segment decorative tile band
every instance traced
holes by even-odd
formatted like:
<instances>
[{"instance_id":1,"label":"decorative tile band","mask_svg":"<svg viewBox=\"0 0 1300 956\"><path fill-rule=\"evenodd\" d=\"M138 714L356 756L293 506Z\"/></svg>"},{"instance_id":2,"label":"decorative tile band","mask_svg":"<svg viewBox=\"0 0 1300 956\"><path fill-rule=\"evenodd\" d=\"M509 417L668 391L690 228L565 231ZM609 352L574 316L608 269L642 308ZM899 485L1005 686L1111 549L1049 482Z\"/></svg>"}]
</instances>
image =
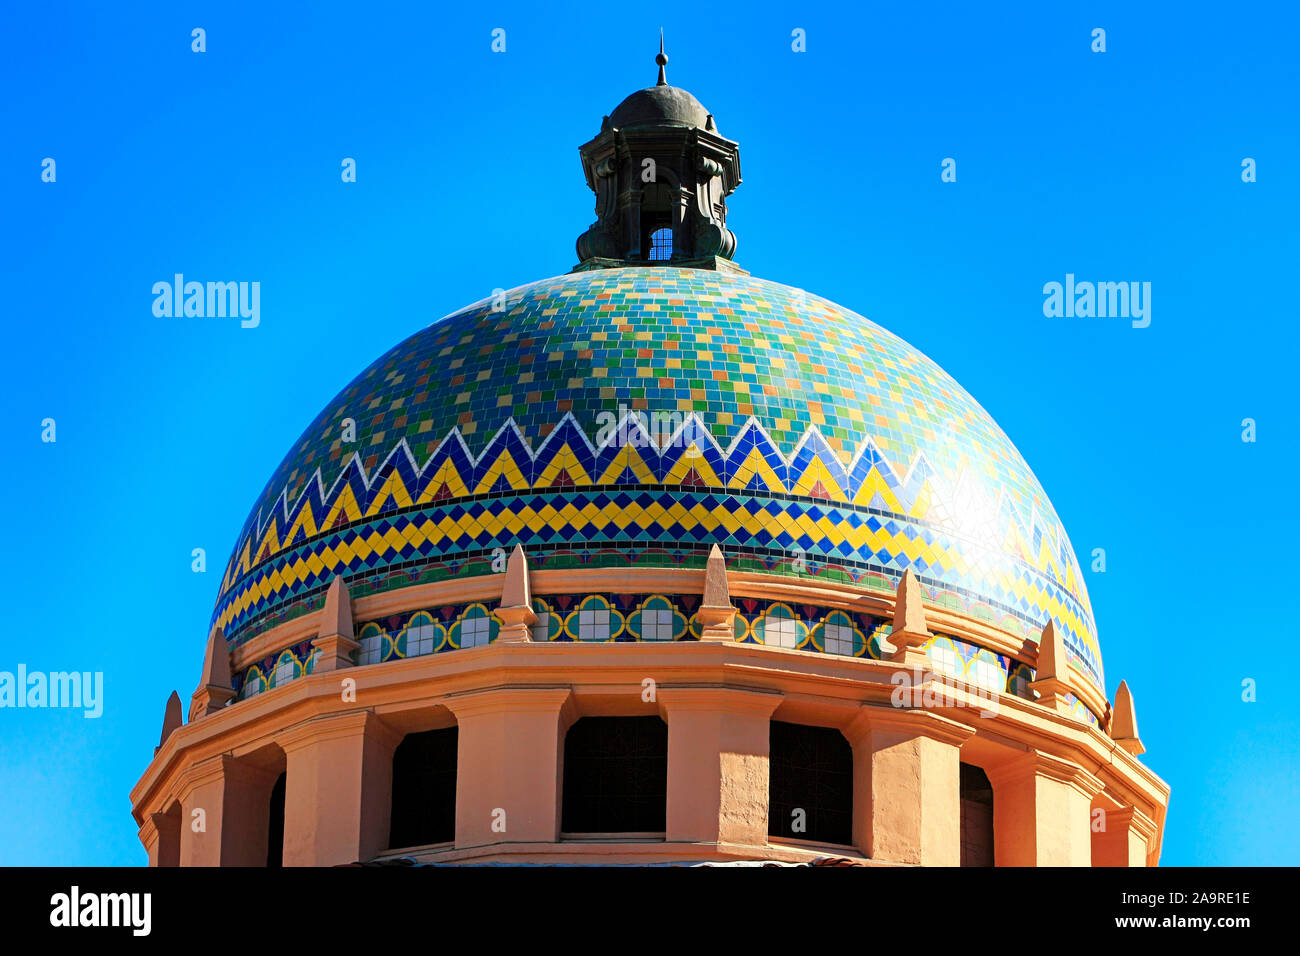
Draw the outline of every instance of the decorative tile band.
<instances>
[{"instance_id":1,"label":"decorative tile band","mask_svg":"<svg viewBox=\"0 0 1300 956\"><path fill-rule=\"evenodd\" d=\"M699 595L636 594L549 595L532 600L537 617L531 636L535 642L612 643L698 641ZM887 618L795 602L739 598L733 631L737 642L881 661L880 643L892 628ZM358 665L386 662L488 644L496 639L500 627L487 604L471 603L418 610L358 624L355 634L362 647L353 655ZM937 634L924 646L933 670L981 688L1032 700L1033 669L1028 665L950 635ZM248 667L235 681L241 700L312 672L317 653L308 640ZM1073 695L1068 696L1072 715L1097 727L1097 718Z\"/></svg>"}]
</instances>

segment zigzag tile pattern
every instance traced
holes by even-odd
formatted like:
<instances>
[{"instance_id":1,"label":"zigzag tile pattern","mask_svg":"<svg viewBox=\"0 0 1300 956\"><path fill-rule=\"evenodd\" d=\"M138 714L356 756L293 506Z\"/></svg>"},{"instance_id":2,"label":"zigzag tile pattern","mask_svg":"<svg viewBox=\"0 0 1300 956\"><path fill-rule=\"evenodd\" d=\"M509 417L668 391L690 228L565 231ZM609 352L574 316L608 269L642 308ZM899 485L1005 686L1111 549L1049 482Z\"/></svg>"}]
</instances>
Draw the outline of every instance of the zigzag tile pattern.
<instances>
[{"instance_id":1,"label":"zigzag tile pattern","mask_svg":"<svg viewBox=\"0 0 1300 956\"><path fill-rule=\"evenodd\" d=\"M274 474L247 521L225 571L213 620L238 644L277 611L321 589L335 573L381 580L385 569L441 565L522 543L533 555L598 552L645 556L644 563L696 564L716 540L731 559L796 575L841 568L853 579L893 580L910 566L938 601L1035 632L1051 617L1061 627L1072 655L1098 687L1105 686L1090 605L1074 552L1049 501L1010 441L965 391L923 354L861 316L807 293L758 279L666 268L605 270L558 277L511 291L498 311L488 299L430 326L383 355L321 412Z\"/></svg>"}]
</instances>

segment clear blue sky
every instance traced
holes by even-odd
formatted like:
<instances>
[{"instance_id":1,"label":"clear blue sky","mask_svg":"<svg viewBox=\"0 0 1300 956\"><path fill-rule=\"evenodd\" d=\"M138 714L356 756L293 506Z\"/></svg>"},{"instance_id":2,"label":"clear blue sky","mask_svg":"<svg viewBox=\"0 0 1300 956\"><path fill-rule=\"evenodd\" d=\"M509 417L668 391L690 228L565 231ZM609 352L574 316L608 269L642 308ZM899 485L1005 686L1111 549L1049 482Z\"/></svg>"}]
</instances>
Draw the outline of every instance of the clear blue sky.
<instances>
[{"instance_id":1,"label":"clear blue sky","mask_svg":"<svg viewBox=\"0 0 1300 956\"><path fill-rule=\"evenodd\" d=\"M692 90L741 146L745 181L729 204L741 264L757 275L814 291L876 320L929 354L981 401L1017 445L1052 498L1085 568L1094 547L1107 550L1108 571L1088 574L1111 697L1121 677L1133 687L1149 765L1173 785L1163 863L1256 864L1300 862L1300 718L1293 704L1297 523L1296 320L1300 161L1295 11L1284 5L1028 4L996 13L988 4L745 4L726 10L683 4L472 5L315 3L276 13L268 3L49 4L8 4L0 24L0 266L4 295L2 638L0 669L104 671L104 717L61 711L0 710L0 863L142 864L127 794L153 752L167 695L194 691L220 569L253 499L303 426L366 363L418 328L498 288L568 271L593 210L576 151L625 94L652 83L659 26L666 30L670 82ZM175 274L261 281L261 325L154 318L150 286ZM1081 279L1152 282L1152 323L1043 317L1043 285L1069 273ZM192 548L208 549L209 573L191 573ZM358 183L340 183L342 158L358 160ZM191 28L207 29L207 53L191 53ZM957 159L957 183L939 182L944 157ZM1241 182L1242 158L1258 161L1258 183ZM1092 28L1107 30L1107 52L1090 52ZM57 420L57 444L40 442L45 417ZM807 31L807 53L791 52L792 29ZM56 183L40 182L43 158L56 159ZM1257 703L1241 701L1242 679L1257 680ZM506 53L489 50L494 27L506 29ZM1257 420L1258 442L1240 440L1245 417Z\"/></svg>"}]
</instances>

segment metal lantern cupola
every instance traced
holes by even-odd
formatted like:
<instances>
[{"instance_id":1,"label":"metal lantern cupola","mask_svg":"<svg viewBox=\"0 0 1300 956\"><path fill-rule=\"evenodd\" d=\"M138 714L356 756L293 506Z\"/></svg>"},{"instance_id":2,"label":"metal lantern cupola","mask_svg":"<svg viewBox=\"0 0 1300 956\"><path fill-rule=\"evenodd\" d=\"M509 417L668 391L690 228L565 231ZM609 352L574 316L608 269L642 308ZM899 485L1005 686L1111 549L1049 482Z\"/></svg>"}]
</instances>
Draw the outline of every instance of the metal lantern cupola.
<instances>
[{"instance_id":1,"label":"metal lantern cupola","mask_svg":"<svg viewBox=\"0 0 1300 956\"><path fill-rule=\"evenodd\" d=\"M668 85L661 37L658 84L631 94L603 121L600 134L579 148L587 182L595 194L597 221L577 240L578 271L633 265L695 267L744 274L731 260L736 248L736 237L726 226L726 199L741 181L738 144L720 135L713 117L689 91Z\"/></svg>"}]
</instances>

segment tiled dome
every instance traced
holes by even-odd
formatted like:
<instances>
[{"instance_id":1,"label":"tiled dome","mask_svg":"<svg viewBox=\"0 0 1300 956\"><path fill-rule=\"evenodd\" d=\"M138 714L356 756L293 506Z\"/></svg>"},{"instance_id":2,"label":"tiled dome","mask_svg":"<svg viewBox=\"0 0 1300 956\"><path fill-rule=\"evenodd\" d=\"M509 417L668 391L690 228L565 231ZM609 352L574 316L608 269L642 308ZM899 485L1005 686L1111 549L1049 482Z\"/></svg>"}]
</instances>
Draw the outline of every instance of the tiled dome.
<instances>
[{"instance_id":1,"label":"tiled dome","mask_svg":"<svg viewBox=\"0 0 1300 956\"><path fill-rule=\"evenodd\" d=\"M213 618L233 645L316 606L332 575L345 573L354 596L460 575L487 574L494 551L522 543L534 567L702 566L711 543L719 543L734 568L853 582L865 588L889 591L910 566L929 599L1030 637L1053 618L1083 674L1104 690L1101 660L1087 593L1073 549L1047 497L1015 447L974 399L930 359L874 323L825 299L769 281L697 269L632 267L579 272L533 283L467 307L408 338L370 365L317 416L281 462L252 509L225 572ZM344 441L350 419L355 441Z\"/></svg>"}]
</instances>

